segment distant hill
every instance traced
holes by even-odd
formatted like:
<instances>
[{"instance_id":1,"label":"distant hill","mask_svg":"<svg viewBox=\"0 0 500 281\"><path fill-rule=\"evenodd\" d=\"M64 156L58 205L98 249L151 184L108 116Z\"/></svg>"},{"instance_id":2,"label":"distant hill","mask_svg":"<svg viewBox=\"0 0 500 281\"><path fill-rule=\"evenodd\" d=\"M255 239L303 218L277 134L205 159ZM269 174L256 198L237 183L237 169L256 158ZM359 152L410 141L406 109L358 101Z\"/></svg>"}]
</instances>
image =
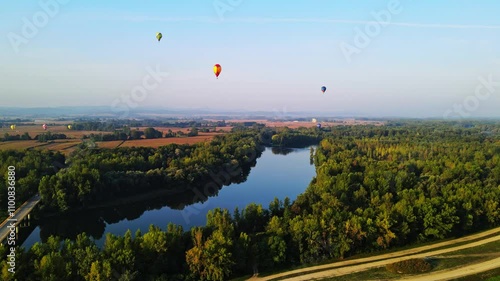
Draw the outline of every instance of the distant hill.
<instances>
[{"instance_id":1,"label":"distant hill","mask_svg":"<svg viewBox=\"0 0 500 281\"><path fill-rule=\"evenodd\" d=\"M120 111L107 106L64 106L60 107L36 107L32 108L16 107L0 107L0 119L23 118L39 119L44 118L122 118L130 119L159 118L171 117L174 118L204 118L221 119L284 120L290 121L314 118L334 118L343 119L348 118L362 120L374 120L400 119L416 118L413 116L399 116L379 114L370 114L358 112L336 111L332 112L318 111L288 111L285 109L280 109L271 111L259 110L229 109L189 108L176 108L142 107L129 110L124 117L124 111ZM442 120L442 116L420 118L415 119L437 119ZM479 119L489 119L487 118L476 118Z\"/></svg>"}]
</instances>

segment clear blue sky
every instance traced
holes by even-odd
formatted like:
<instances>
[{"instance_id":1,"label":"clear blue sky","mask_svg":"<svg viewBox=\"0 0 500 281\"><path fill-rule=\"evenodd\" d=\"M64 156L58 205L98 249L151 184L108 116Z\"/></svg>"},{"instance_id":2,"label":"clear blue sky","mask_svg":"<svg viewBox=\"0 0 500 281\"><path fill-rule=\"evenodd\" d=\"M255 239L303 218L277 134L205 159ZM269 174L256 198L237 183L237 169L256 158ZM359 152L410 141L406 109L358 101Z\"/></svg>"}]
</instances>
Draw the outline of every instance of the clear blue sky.
<instances>
[{"instance_id":1,"label":"clear blue sky","mask_svg":"<svg viewBox=\"0 0 500 281\"><path fill-rule=\"evenodd\" d=\"M37 15L39 23L45 13L40 4L46 2L59 3L54 0L37 1L5 1L0 12L0 82L1 106L23 106L110 105L122 96L130 96L133 88L142 85L148 67L170 73L155 89L149 91L144 100L133 102L139 107L193 108L306 111L317 110L333 114L351 112L368 115L441 116L456 104L470 103L467 112L474 116L500 116L500 84L485 98L474 104L474 91L480 83L477 77L493 75L493 81L500 81L500 0L464 1L359 0L287 1L242 0L220 16L215 6L237 0L130 1L66 0L67 4L59 4L58 11L32 36L13 48L13 39L23 37L24 18L32 22ZM374 18L372 12L387 11L390 2L399 3L400 13L391 13L391 24L384 26L371 38L368 47L355 44L356 29L363 30ZM360 48L348 62L341 48L342 44ZM222 64L222 73L217 81L211 69L215 63ZM162 32L164 37L160 43L156 42L155 32ZM324 85L329 88L324 96L319 89Z\"/></svg>"}]
</instances>

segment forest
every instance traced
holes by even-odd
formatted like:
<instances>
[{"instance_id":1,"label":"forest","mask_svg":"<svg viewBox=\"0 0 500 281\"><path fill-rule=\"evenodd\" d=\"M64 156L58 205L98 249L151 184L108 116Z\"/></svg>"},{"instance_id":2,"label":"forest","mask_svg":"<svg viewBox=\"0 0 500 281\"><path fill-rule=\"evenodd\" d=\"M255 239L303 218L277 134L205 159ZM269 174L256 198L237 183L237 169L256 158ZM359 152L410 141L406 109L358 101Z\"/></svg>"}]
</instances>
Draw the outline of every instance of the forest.
<instances>
[{"instance_id":1,"label":"forest","mask_svg":"<svg viewBox=\"0 0 500 281\"><path fill-rule=\"evenodd\" d=\"M172 144L158 149L142 147L134 148L103 149L83 150L76 153L65 163L69 166L64 168L55 175L43 177L39 185L39 190L43 203L42 209L58 212L63 212L76 208L83 208L89 205L124 197L147 193L153 190L161 189L174 194L189 191L197 186L211 180L211 172L221 168L231 172L231 180L235 181L244 175L244 171L255 165L255 161L260 155L263 148L255 141L255 136L242 134L231 134L215 138L211 143L200 143L192 146Z\"/></svg>"},{"instance_id":2,"label":"forest","mask_svg":"<svg viewBox=\"0 0 500 281\"><path fill-rule=\"evenodd\" d=\"M124 236L107 235L105 245L99 249L89 235L81 233L75 241L53 237L24 251L17 251L18 267L14 276L7 272L8 265L2 260L2 280L129 280L221 280L308 263L313 263L401 246L459 236L500 225L500 124L496 122L449 123L434 121L398 121L382 126L340 126L330 129L304 128L300 129L240 128L209 143L187 146L172 145L158 149L142 148L103 150L87 153L83 149L68 159L61 159L62 155L30 151L25 153L1 152L2 167L20 161L33 172L32 178L42 178L38 186L33 181L27 191L36 192L37 188L42 196L45 211L63 212L117 196L135 194L158 188L183 189L186 185L209 181L209 170L224 166L232 171L258 157L263 145L305 146L318 143L311 156L317 175L296 199L276 199L267 206L252 204L241 210L214 209L208 212L206 226L186 230L177 225L151 226L146 233L128 231ZM56 172L50 169L50 161L63 161L64 167ZM44 161L29 161L34 157ZM5 246L0 251L5 256Z\"/></svg>"},{"instance_id":3,"label":"forest","mask_svg":"<svg viewBox=\"0 0 500 281\"><path fill-rule=\"evenodd\" d=\"M58 152L54 152L45 150L27 150L23 151L11 150L0 150L0 171L8 171L9 166L15 166L16 188L16 208L32 196L37 193L40 181L45 176L55 175L57 171L55 163L64 163L65 159L64 155ZM0 174L0 220L3 221L7 216L7 172Z\"/></svg>"}]
</instances>

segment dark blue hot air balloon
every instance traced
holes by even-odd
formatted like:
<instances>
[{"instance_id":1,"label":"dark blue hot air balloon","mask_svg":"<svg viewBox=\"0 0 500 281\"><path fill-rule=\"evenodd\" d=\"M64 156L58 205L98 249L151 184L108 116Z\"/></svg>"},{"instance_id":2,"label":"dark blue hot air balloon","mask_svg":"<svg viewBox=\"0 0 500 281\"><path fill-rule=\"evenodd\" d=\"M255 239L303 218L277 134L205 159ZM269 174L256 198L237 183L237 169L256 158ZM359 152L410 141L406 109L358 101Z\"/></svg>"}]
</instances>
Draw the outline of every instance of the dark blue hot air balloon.
<instances>
[{"instance_id":1,"label":"dark blue hot air balloon","mask_svg":"<svg viewBox=\"0 0 500 281\"><path fill-rule=\"evenodd\" d=\"M322 85L321 90L324 94L327 88L324 86L323 87Z\"/></svg>"},{"instance_id":2,"label":"dark blue hot air balloon","mask_svg":"<svg viewBox=\"0 0 500 281\"><path fill-rule=\"evenodd\" d=\"M317 128L321 129L321 124L319 123L315 126L317 126Z\"/></svg>"}]
</instances>

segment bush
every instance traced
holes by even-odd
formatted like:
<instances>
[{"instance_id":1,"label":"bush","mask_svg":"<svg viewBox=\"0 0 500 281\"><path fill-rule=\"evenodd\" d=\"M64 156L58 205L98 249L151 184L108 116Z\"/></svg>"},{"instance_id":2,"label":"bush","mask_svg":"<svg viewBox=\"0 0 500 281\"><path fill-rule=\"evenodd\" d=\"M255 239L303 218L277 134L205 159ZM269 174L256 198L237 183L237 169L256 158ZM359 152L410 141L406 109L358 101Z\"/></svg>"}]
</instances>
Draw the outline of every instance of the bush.
<instances>
[{"instance_id":1,"label":"bush","mask_svg":"<svg viewBox=\"0 0 500 281\"><path fill-rule=\"evenodd\" d=\"M389 271L394 273L405 274L414 274L426 272L432 270L432 264L427 261L423 259L409 259L411 260L406 260L387 265L386 268Z\"/></svg>"}]
</instances>

